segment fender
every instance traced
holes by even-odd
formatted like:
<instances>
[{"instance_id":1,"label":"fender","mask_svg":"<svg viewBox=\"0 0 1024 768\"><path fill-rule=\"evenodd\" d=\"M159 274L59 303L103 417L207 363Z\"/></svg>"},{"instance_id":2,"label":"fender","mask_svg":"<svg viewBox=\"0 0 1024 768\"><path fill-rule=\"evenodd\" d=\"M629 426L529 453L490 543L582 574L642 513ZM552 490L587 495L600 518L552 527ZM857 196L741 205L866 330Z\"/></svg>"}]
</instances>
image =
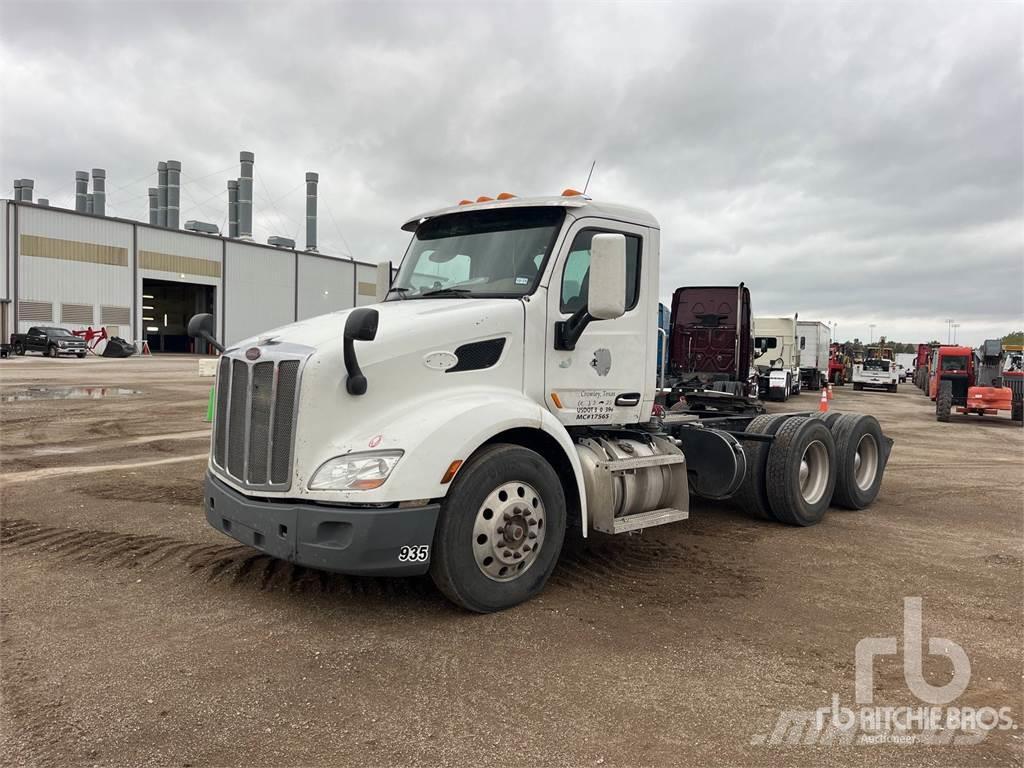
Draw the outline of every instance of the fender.
<instances>
[{"instance_id":1,"label":"fender","mask_svg":"<svg viewBox=\"0 0 1024 768\"><path fill-rule=\"evenodd\" d=\"M373 422L374 434L349 435L325 448L320 463L343 453L366 451L371 444L373 450L403 449L404 455L388 479L380 488L367 491L308 492L308 498L343 503L381 503L445 497L451 485L440 482L452 461L465 461L488 440L511 429L524 428L537 429L554 438L565 454L572 468L581 504L581 523L586 533L588 520L586 498L580 461L569 434L553 415L536 402L517 392L504 387L455 388L439 398L435 394L403 402L402 407L380 414Z\"/></svg>"}]
</instances>

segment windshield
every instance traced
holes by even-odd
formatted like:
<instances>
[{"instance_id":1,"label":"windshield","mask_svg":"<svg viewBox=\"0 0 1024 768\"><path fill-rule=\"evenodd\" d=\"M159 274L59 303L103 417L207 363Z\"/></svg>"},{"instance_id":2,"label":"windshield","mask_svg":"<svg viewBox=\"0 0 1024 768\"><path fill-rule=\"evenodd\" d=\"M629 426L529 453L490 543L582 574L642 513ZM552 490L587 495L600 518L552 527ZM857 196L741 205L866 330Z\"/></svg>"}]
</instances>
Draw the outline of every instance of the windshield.
<instances>
[{"instance_id":1,"label":"windshield","mask_svg":"<svg viewBox=\"0 0 1024 768\"><path fill-rule=\"evenodd\" d=\"M564 219L564 209L560 207L498 209L449 214L423 223L416 231L387 300L456 296L471 297L517 297L532 293Z\"/></svg>"},{"instance_id":2,"label":"windshield","mask_svg":"<svg viewBox=\"0 0 1024 768\"><path fill-rule=\"evenodd\" d=\"M41 331L52 337L61 337L74 338L73 334L69 331L62 328L46 327L44 328L40 328Z\"/></svg>"},{"instance_id":3,"label":"windshield","mask_svg":"<svg viewBox=\"0 0 1024 768\"><path fill-rule=\"evenodd\" d=\"M778 339L775 337L768 337L756 336L754 342L755 348L758 352L758 356L766 353L760 350L767 350L776 349L778 344Z\"/></svg>"},{"instance_id":4,"label":"windshield","mask_svg":"<svg viewBox=\"0 0 1024 768\"><path fill-rule=\"evenodd\" d=\"M864 361L863 369L867 371L877 371L888 372L890 369L890 361L879 359L868 359Z\"/></svg>"},{"instance_id":5,"label":"windshield","mask_svg":"<svg viewBox=\"0 0 1024 768\"><path fill-rule=\"evenodd\" d=\"M967 366L967 360L966 356L942 356L941 369L943 371L959 371L966 370Z\"/></svg>"}]
</instances>

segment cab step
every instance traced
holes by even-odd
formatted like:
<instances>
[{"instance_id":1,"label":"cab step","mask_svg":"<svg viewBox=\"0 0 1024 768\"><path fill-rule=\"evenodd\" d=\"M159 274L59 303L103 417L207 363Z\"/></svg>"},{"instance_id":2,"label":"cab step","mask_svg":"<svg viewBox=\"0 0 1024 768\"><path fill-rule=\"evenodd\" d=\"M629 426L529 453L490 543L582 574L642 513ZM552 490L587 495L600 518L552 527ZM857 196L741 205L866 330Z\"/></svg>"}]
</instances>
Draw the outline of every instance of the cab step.
<instances>
[{"instance_id":1,"label":"cab step","mask_svg":"<svg viewBox=\"0 0 1024 768\"><path fill-rule=\"evenodd\" d=\"M613 534L625 533L688 519L688 511L671 508L663 508L616 518L613 522Z\"/></svg>"},{"instance_id":2,"label":"cab step","mask_svg":"<svg viewBox=\"0 0 1024 768\"><path fill-rule=\"evenodd\" d=\"M675 465L685 463L685 457L681 454L662 454L600 462L598 465L599 469L612 473L621 473L651 467Z\"/></svg>"}]
</instances>

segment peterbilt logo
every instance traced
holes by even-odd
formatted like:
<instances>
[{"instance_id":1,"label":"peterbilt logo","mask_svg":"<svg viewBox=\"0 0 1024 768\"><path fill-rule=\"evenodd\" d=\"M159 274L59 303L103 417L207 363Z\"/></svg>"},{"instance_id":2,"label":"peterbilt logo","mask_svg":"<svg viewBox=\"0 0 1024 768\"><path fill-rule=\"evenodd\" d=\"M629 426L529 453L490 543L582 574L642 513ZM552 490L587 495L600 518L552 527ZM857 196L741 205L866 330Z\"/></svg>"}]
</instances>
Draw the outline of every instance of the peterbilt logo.
<instances>
[{"instance_id":1,"label":"peterbilt logo","mask_svg":"<svg viewBox=\"0 0 1024 768\"><path fill-rule=\"evenodd\" d=\"M261 354L261 350L257 347L252 347L247 349L245 353L245 357L250 361L254 361L260 358Z\"/></svg>"}]
</instances>

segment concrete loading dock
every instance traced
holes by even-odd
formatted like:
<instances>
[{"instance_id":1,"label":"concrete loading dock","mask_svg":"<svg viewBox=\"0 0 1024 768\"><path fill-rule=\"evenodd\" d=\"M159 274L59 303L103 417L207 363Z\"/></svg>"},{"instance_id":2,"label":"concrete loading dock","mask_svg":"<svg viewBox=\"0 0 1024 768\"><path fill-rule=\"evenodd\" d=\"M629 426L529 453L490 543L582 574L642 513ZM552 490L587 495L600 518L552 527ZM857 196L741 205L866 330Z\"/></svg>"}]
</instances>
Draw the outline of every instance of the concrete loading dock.
<instances>
[{"instance_id":1,"label":"concrete loading dock","mask_svg":"<svg viewBox=\"0 0 1024 768\"><path fill-rule=\"evenodd\" d=\"M744 517L730 505L697 502L687 526L652 529L637 540L598 539L570 551L541 597L508 612L480 617L460 613L443 601L427 580L355 579L293 568L230 543L205 524L199 503L209 433L203 418L210 380L195 377L195 357L120 360L4 360L2 387L2 401L2 596L4 608L3 752L13 764L121 763L290 764L364 765L401 763L608 764L808 763L1001 764L1020 762L1019 731L995 732L975 746L772 747L750 743L775 729L779 711L827 706L831 691L852 700L854 647L862 637L900 634L903 596L922 596L926 634L952 638L971 656L972 676L962 706L1011 706L1020 719L1020 578L1022 430L1005 420L982 422L970 431L935 422L932 403L911 390L881 398L837 388L832 408L875 413L896 443L881 496L867 513L833 511L821 525L798 531ZM898 657L879 662L874 696L879 703L905 703L908 695ZM926 658L926 677L938 683L948 679L948 663ZM808 410L800 398L769 410Z\"/></svg>"}]
</instances>

